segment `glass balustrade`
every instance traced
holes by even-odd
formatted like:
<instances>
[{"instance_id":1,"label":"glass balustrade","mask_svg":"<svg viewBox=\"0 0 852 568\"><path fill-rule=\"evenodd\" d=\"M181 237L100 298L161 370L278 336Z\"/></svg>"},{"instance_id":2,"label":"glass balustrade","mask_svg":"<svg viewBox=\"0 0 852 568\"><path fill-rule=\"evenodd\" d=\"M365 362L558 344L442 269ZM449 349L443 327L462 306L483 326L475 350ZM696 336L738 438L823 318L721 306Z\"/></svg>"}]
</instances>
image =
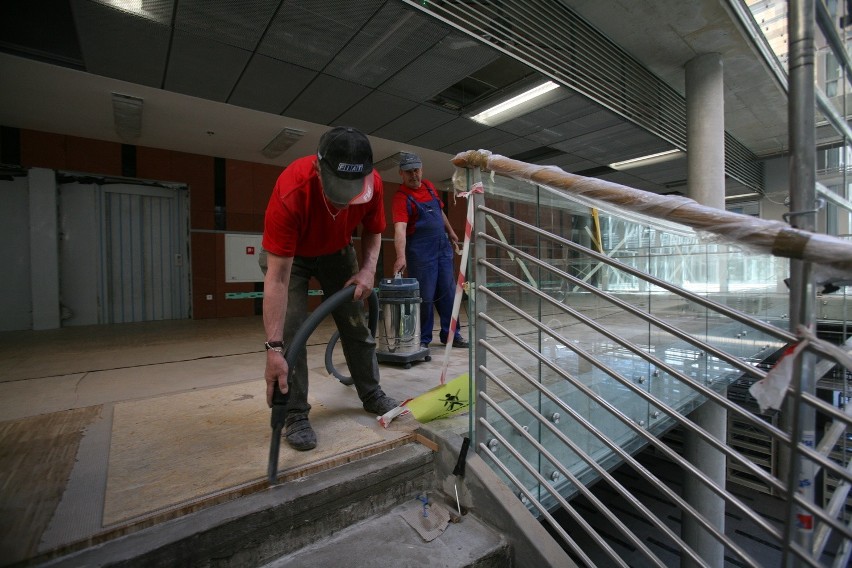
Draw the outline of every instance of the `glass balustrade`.
<instances>
[{"instance_id":1,"label":"glass balustrade","mask_svg":"<svg viewBox=\"0 0 852 568\"><path fill-rule=\"evenodd\" d=\"M590 483L598 476L591 461L608 470L622 461L616 447L632 454L676 425L675 413L686 415L705 400L695 385L707 386L720 393L783 348L784 342L672 291L672 286L787 330L788 320L787 260L718 242L686 227L580 202L560 191L500 177L485 182L485 226L476 229L486 234L485 258L475 259L485 266L485 282L477 282L476 318L485 319L487 351L486 415L492 431L485 435L491 449L524 487L546 506L555 503L541 481L558 486L559 493L569 499L577 490L575 482ZM571 474L563 475L553 461L561 463Z\"/></svg>"}]
</instances>

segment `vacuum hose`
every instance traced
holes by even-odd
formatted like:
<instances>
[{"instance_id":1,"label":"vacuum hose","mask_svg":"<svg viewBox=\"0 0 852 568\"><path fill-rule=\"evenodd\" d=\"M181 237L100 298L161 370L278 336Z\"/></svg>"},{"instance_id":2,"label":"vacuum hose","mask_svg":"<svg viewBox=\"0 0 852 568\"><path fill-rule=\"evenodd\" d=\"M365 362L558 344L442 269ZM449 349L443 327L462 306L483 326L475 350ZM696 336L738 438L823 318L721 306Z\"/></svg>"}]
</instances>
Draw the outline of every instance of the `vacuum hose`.
<instances>
[{"instance_id":1,"label":"vacuum hose","mask_svg":"<svg viewBox=\"0 0 852 568\"><path fill-rule=\"evenodd\" d=\"M285 352L284 357L288 364L288 381L298 358L305 348L308 339L319 324L333 311L346 302L352 301L356 286L351 285L342 289L324 300L319 306L304 322L297 331ZM285 421L288 395L281 393L276 380L273 393L271 415L272 435L270 445L268 472L268 477L270 485L276 484L281 436ZM373 292L368 296L369 312L369 326L371 333L375 336L379 312L377 295ZM350 378L348 383L335 373L335 375L343 384L354 384Z\"/></svg>"}]
</instances>

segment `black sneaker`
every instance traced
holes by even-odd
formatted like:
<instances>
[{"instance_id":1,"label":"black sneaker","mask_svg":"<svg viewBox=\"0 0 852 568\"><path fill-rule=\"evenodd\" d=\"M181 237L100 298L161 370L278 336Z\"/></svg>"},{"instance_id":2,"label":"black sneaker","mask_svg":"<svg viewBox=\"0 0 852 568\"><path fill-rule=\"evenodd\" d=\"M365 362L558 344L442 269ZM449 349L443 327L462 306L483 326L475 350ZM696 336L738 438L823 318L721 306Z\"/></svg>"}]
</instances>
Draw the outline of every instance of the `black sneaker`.
<instances>
[{"instance_id":1,"label":"black sneaker","mask_svg":"<svg viewBox=\"0 0 852 568\"><path fill-rule=\"evenodd\" d=\"M284 436L290 446L295 449L301 451L306 451L315 448L317 444L317 439L314 431L309 422L306 414L299 414L290 416L285 419L285 432Z\"/></svg>"},{"instance_id":2,"label":"black sneaker","mask_svg":"<svg viewBox=\"0 0 852 568\"><path fill-rule=\"evenodd\" d=\"M386 395L379 389L377 396L368 401L363 403L363 408L368 412L375 415L380 416L399 406L399 402L396 400Z\"/></svg>"}]
</instances>

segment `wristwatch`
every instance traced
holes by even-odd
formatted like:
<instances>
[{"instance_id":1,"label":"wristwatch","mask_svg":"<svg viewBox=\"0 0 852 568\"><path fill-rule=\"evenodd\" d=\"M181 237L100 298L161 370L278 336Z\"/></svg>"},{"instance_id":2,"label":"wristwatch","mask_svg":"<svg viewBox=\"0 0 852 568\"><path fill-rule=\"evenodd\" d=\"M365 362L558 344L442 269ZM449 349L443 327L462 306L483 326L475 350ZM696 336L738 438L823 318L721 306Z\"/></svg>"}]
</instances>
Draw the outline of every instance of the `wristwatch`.
<instances>
[{"instance_id":1,"label":"wristwatch","mask_svg":"<svg viewBox=\"0 0 852 568\"><path fill-rule=\"evenodd\" d=\"M284 345L282 341L267 341L263 344L266 350L274 350L279 352L283 352Z\"/></svg>"}]
</instances>

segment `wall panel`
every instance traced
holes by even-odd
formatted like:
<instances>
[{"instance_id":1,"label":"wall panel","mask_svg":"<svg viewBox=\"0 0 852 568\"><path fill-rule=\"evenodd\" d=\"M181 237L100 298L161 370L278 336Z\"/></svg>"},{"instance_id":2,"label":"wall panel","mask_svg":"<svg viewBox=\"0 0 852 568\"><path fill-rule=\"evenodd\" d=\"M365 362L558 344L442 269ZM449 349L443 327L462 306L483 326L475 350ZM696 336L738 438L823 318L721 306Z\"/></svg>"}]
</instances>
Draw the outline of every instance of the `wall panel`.
<instances>
[{"instance_id":1,"label":"wall panel","mask_svg":"<svg viewBox=\"0 0 852 568\"><path fill-rule=\"evenodd\" d=\"M56 169L74 169L67 164L65 135L22 129L20 133L21 139L21 166L26 168L37 167Z\"/></svg>"}]
</instances>

